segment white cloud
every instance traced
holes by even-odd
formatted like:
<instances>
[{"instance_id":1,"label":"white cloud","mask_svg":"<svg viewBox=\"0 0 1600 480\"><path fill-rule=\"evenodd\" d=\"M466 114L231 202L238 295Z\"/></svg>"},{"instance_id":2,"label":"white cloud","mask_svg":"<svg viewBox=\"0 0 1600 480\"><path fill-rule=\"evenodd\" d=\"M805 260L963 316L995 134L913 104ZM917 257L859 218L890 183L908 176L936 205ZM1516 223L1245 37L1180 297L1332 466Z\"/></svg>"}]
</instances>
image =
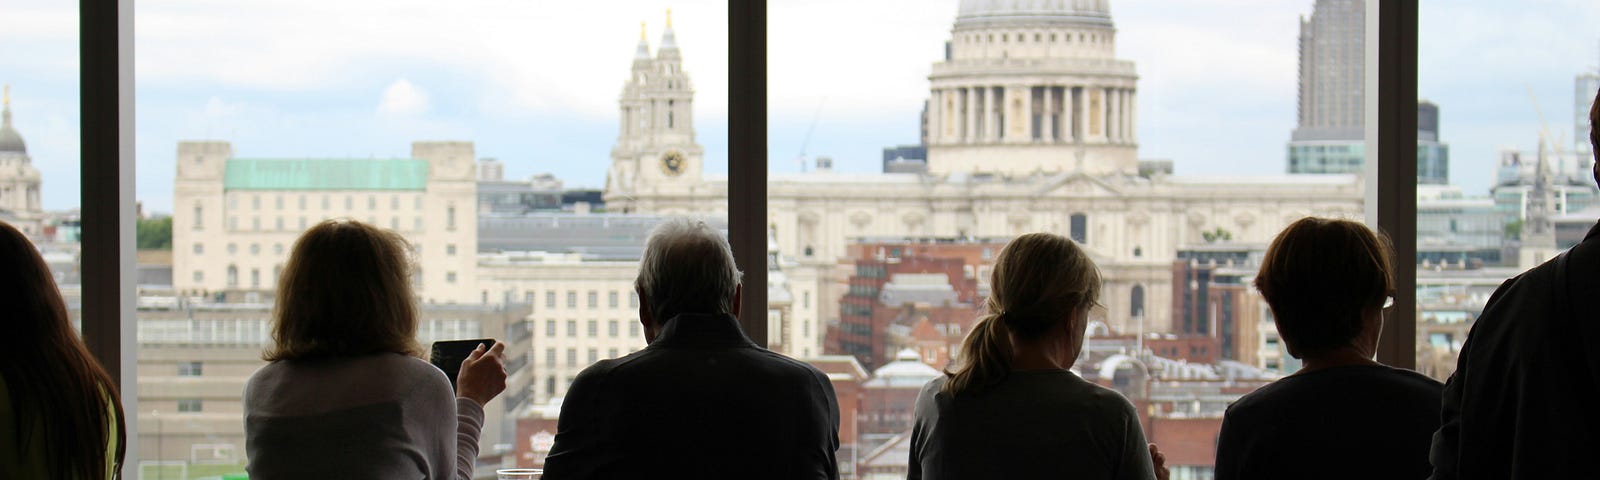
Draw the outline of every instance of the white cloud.
<instances>
[{"instance_id":1,"label":"white cloud","mask_svg":"<svg viewBox=\"0 0 1600 480\"><path fill-rule=\"evenodd\" d=\"M411 115L419 115L428 112L430 102L428 93L420 87L403 78L393 82L384 90L377 109L380 114Z\"/></svg>"},{"instance_id":2,"label":"white cloud","mask_svg":"<svg viewBox=\"0 0 1600 480\"><path fill-rule=\"evenodd\" d=\"M240 112L242 106L238 104L230 103L223 100L217 96L213 96L208 99L204 109L204 116L214 119L232 116Z\"/></svg>"}]
</instances>

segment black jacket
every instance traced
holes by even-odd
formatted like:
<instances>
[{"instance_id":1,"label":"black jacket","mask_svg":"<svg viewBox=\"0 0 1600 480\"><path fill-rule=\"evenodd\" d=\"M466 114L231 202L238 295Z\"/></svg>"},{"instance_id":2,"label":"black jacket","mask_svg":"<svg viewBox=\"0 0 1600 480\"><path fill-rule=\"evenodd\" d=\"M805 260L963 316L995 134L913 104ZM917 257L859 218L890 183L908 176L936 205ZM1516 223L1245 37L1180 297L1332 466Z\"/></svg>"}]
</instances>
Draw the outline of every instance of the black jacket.
<instances>
[{"instance_id":1,"label":"black jacket","mask_svg":"<svg viewBox=\"0 0 1600 480\"><path fill-rule=\"evenodd\" d=\"M622 358L600 361L584 370L572 383L564 400L554 444L545 464L545 480L676 478L732 479L838 479L837 461L839 410L829 377L812 366L759 347L743 334L734 316L685 314L666 322L656 340L646 348Z\"/></svg>"},{"instance_id":2,"label":"black jacket","mask_svg":"<svg viewBox=\"0 0 1600 480\"><path fill-rule=\"evenodd\" d=\"M1471 330L1459 358L1457 369L1446 384L1442 405L1442 425L1434 438L1430 457L1434 468L1433 479L1581 478L1594 475L1593 458L1600 445L1600 341L1600 235L1600 224L1567 253L1509 280L1496 291Z\"/></svg>"}]
</instances>

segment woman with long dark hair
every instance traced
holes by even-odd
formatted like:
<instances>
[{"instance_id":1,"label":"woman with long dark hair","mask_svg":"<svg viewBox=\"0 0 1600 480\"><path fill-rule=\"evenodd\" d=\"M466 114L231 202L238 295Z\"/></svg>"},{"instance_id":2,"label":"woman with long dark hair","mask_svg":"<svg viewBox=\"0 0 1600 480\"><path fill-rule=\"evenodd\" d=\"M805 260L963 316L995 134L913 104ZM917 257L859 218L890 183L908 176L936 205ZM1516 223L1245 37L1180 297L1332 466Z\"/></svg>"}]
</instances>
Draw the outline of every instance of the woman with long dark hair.
<instances>
[{"instance_id":1,"label":"woman with long dark hair","mask_svg":"<svg viewBox=\"0 0 1600 480\"><path fill-rule=\"evenodd\" d=\"M124 417L116 384L90 353L71 324L66 307L48 267L32 243L13 226L0 221L0 305L5 333L0 335L0 479L103 479L116 477L124 457L125 445Z\"/></svg>"},{"instance_id":2,"label":"woman with long dark hair","mask_svg":"<svg viewBox=\"0 0 1600 480\"><path fill-rule=\"evenodd\" d=\"M1097 303L1102 280L1097 267L1078 245L1063 236L1037 232L1015 238L1002 249L991 272L991 292L983 312L962 344L956 368L925 386L915 405L909 464L909 479L1056 478L1138 480L1165 478L1161 457L1145 440L1137 411L1127 399L1114 391L1088 382L1069 370L1082 350L1089 312Z\"/></svg>"}]
</instances>

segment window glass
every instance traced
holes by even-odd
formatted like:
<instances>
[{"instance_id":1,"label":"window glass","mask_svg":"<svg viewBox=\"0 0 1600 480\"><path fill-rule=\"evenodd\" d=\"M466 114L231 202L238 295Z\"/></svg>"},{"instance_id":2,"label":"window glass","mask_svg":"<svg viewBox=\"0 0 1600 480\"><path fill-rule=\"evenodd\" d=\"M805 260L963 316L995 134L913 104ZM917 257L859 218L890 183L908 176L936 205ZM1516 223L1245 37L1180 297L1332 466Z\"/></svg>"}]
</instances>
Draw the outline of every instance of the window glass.
<instances>
[{"instance_id":1,"label":"window glass","mask_svg":"<svg viewBox=\"0 0 1600 480\"><path fill-rule=\"evenodd\" d=\"M139 253L139 331L161 333L159 342L141 334L137 358L140 401L129 422L139 426L136 464L145 478L225 478L244 472L244 435L239 394L261 362L280 273L301 231L328 218L353 218L400 232L412 245L421 341L492 337L506 342L511 385L489 408L480 448L482 465L511 465L543 457L520 454L527 438L554 427L542 417L598 352L638 350L644 339L601 336L594 322L583 332L556 309L579 309L579 291L591 313L598 313L598 292L631 290L644 238L653 226L669 216L697 215L726 229L727 113L727 2L677 2L671 27L664 5L628 2L465 5L342 3L322 5L245 0L223 3L137 2L135 57L138 199L146 219L175 222L164 254ZM75 61L74 3L24 0L0 17L0 51L18 47L29 56L0 54L0 70L10 72L13 119L44 177L45 208L70 219L77 199L76 134L57 126L77 124ZM6 19L41 26L56 21L61 49L20 47L41 28L15 28ZM179 362L206 359L204 382L179 380ZM179 418L179 398L203 401L205 411ZM7 175L0 172L0 210L17 211L4 202ZM539 292L546 294L540 319L530 319ZM622 317L573 315L588 323ZM666 198L649 192L704 191ZM63 247L58 256L68 265L75 249ZM648 20L641 42L638 20Z\"/></svg>"},{"instance_id":2,"label":"window glass","mask_svg":"<svg viewBox=\"0 0 1600 480\"><path fill-rule=\"evenodd\" d=\"M1600 85L1595 39L1600 37L1600 5L1589 2L1552 4L1531 8L1495 2L1422 2L1419 8L1418 83L1417 191L1416 255L1417 289L1416 370L1444 381L1454 370L1465 339L1490 297L1502 282L1555 256L1581 241L1600 217L1600 195L1592 169L1595 151L1590 143L1589 112ZM1524 22L1542 27L1526 31L1509 26ZM1486 102L1481 92L1507 92ZM1499 19L1489 25L1505 28L1482 28L1481 19ZM1466 68L1482 74L1460 75Z\"/></svg>"},{"instance_id":3,"label":"window glass","mask_svg":"<svg viewBox=\"0 0 1600 480\"><path fill-rule=\"evenodd\" d=\"M1105 277L1099 304L1091 313L1084 353L1073 365L1079 375L1117 390L1147 415L1146 432L1166 453L1174 478L1211 478L1220 420L1228 403L1299 368L1267 340L1276 335L1266 304L1250 285L1266 245L1284 226L1306 215L1361 219L1366 206L1360 159L1315 171L1298 167L1301 146L1364 144L1365 1L1307 0L1240 5L1221 1L1002 2L950 0L928 3L854 2L848 16L815 4L773 2L769 8L769 184L768 347L835 373L835 391L862 391L853 430L841 435L842 475L904 475L903 463L916 390L961 360L959 348L992 288L988 274L1007 240L1028 232L1051 232L1081 243ZM815 35L819 23L839 31L880 32L866 44L849 35ZM1210 52L1201 59L1174 42Z\"/></svg>"}]
</instances>

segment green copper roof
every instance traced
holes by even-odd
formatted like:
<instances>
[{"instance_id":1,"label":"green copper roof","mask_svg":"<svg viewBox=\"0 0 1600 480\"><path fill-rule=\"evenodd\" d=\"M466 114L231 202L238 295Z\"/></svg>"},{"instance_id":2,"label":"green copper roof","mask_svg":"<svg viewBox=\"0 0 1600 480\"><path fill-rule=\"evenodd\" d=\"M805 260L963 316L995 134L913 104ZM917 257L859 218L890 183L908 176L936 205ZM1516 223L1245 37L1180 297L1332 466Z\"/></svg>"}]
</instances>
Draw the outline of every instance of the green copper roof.
<instances>
[{"instance_id":1,"label":"green copper roof","mask_svg":"<svg viewBox=\"0 0 1600 480\"><path fill-rule=\"evenodd\" d=\"M419 191L425 190L428 176L428 164L426 160L404 159L244 159L234 158L227 161L224 178L224 189L229 190L352 190Z\"/></svg>"}]
</instances>

